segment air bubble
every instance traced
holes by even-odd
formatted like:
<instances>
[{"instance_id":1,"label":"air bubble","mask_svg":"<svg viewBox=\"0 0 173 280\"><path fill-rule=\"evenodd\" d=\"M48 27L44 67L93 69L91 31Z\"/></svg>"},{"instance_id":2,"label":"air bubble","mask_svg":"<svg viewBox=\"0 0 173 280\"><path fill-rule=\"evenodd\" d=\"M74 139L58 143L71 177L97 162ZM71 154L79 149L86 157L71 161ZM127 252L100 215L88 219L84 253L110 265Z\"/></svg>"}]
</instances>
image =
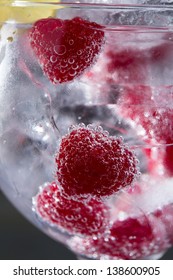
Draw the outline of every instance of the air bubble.
<instances>
[{"instance_id":1,"label":"air bubble","mask_svg":"<svg viewBox=\"0 0 173 280\"><path fill-rule=\"evenodd\" d=\"M54 52L59 55L64 55L66 53L66 49L65 45L58 45L54 46Z\"/></svg>"},{"instance_id":2,"label":"air bubble","mask_svg":"<svg viewBox=\"0 0 173 280\"><path fill-rule=\"evenodd\" d=\"M66 70L65 69L61 69L60 71L63 75L64 74Z\"/></svg>"},{"instance_id":3,"label":"air bubble","mask_svg":"<svg viewBox=\"0 0 173 280\"><path fill-rule=\"evenodd\" d=\"M83 123L81 123L77 126L80 128L85 128L85 124Z\"/></svg>"},{"instance_id":4,"label":"air bubble","mask_svg":"<svg viewBox=\"0 0 173 280\"><path fill-rule=\"evenodd\" d=\"M36 197L34 197L32 199L33 209L35 212L36 201Z\"/></svg>"},{"instance_id":5,"label":"air bubble","mask_svg":"<svg viewBox=\"0 0 173 280\"><path fill-rule=\"evenodd\" d=\"M50 60L52 63L56 63L57 61L57 57L54 55L53 54L50 58Z\"/></svg>"},{"instance_id":6,"label":"air bubble","mask_svg":"<svg viewBox=\"0 0 173 280\"><path fill-rule=\"evenodd\" d=\"M72 215L66 215L65 217L67 221L73 221L74 220L74 216Z\"/></svg>"},{"instance_id":7,"label":"air bubble","mask_svg":"<svg viewBox=\"0 0 173 280\"><path fill-rule=\"evenodd\" d=\"M69 73L69 75L73 77L76 76L76 71L72 69L71 69Z\"/></svg>"},{"instance_id":8,"label":"air bubble","mask_svg":"<svg viewBox=\"0 0 173 280\"><path fill-rule=\"evenodd\" d=\"M72 64L76 61L72 58L69 58L68 61L69 64Z\"/></svg>"},{"instance_id":9,"label":"air bubble","mask_svg":"<svg viewBox=\"0 0 173 280\"><path fill-rule=\"evenodd\" d=\"M86 58L85 61L87 63L91 62L90 61L90 58Z\"/></svg>"},{"instance_id":10,"label":"air bubble","mask_svg":"<svg viewBox=\"0 0 173 280\"><path fill-rule=\"evenodd\" d=\"M70 125L70 128L69 126L68 131L69 133L73 131L76 127L75 125Z\"/></svg>"},{"instance_id":11,"label":"air bubble","mask_svg":"<svg viewBox=\"0 0 173 280\"><path fill-rule=\"evenodd\" d=\"M88 124L87 127L88 129L93 130L95 129L95 126L92 124Z\"/></svg>"},{"instance_id":12,"label":"air bubble","mask_svg":"<svg viewBox=\"0 0 173 280\"><path fill-rule=\"evenodd\" d=\"M119 136L118 139L120 142L121 144L124 140L124 138L122 136Z\"/></svg>"},{"instance_id":13,"label":"air bubble","mask_svg":"<svg viewBox=\"0 0 173 280\"><path fill-rule=\"evenodd\" d=\"M71 45L71 47L74 43L74 40L72 39L70 40L69 41L69 45Z\"/></svg>"},{"instance_id":14,"label":"air bubble","mask_svg":"<svg viewBox=\"0 0 173 280\"><path fill-rule=\"evenodd\" d=\"M55 84L59 82L59 79L58 81L55 77L53 80Z\"/></svg>"},{"instance_id":15,"label":"air bubble","mask_svg":"<svg viewBox=\"0 0 173 280\"><path fill-rule=\"evenodd\" d=\"M82 55L83 51L82 53L82 50L78 50L77 53L77 55L80 55L78 56Z\"/></svg>"},{"instance_id":16,"label":"air bubble","mask_svg":"<svg viewBox=\"0 0 173 280\"><path fill-rule=\"evenodd\" d=\"M77 64L73 64L72 67L73 70L77 70L79 66Z\"/></svg>"},{"instance_id":17,"label":"air bubble","mask_svg":"<svg viewBox=\"0 0 173 280\"><path fill-rule=\"evenodd\" d=\"M68 65L66 60L62 60L64 61L60 63L62 64L60 64L61 68L65 68L69 66Z\"/></svg>"},{"instance_id":18,"label":"air bubble","mask_svg":"<svg viewBox=\"0 0 173 280\"><path fill-rule=\"evenodd\" d=\"M103 130L104 135L107 137L109 137L109 132L105 130L104 132Z\"/></svg>"},{"instance_id":19,"label":"air bubble","mask_svg":"<svg viewBox=\"0 0 173 280\"><path fill-rule=\"evenodd\" d=\"M60 28L61 29L63 25L61 21L58 21L57 24L56 30L58 33Z\"/></svg>"},{"instance_id":20,"label":"air bubble","mask_svg":"<svg viewBox=\"0 0 173 280\"><path fill-rule=\"evenodd\" d=\"M94 129L97 131L102 133L103 131L103 130L102 126L98 126Z\"/></svg>"}]
</instances>

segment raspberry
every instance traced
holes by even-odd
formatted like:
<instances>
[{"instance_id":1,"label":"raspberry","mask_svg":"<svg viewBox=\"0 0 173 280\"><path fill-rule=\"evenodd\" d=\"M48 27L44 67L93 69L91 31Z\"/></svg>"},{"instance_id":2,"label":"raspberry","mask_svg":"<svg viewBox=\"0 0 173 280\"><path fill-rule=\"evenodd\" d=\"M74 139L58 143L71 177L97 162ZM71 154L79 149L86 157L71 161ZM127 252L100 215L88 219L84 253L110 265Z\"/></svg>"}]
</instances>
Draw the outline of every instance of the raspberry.
<instances>
[{"instance_id":1,"label":"raspberry","mask_svg":"<svg viewBox=\"0 0 173 280\"><path fill-rule=\"evenodd\" d=\"M110 94L113 88L115 89L114 93L112 94L113 98L111 102L116 103L117 98L118 94L118 89L120 85L134 85L141 84L147 82L148 76L148 70L150 66L150 61L148 57L148 53L143 51L136 48L131 48L127 47L122 49L123 44L119 44L111 46L106 44L105 45L100 58L97 62L92 68L85 72L85 74L83 78L85 82L90 83L95 85L99 84L99 89L101 89L104 94ZM119 42L119 38L113 38L114 42ZM112 38L109 39L112 40Z\"/></svg>"},{"instance_id":2,"label":"raspberry","mask_svg":"<svg viewBox=\"0 0 173 280\"><path fill-rule=\"evenodd\" d=\"M31 46L44 72L48 77L52 83L56 84L65 82L73 80L76 77L81 75L85 69L89 67L94 61L96 57L99 53L103 44L104 38L104 33L101 26L93 22L88 21L78 17L69 20L65 20L57 19L52 18L42 19L36 22L32 28L29 33L29 37Z\"/></svg>"},{"instance_id":3,"label":"raspberry","mask_svg":"<svg viewBox=\"0 0 173 280\"><path fill-rule=\"evenodd\" d=\"M136 86L130 86L126 87L122 90L120 99L119 100L120 111L124 116L129 118L134 121L135 125L140 125L144 130L146 139L154 141L154 142L168 144L172 143L173 137L173 132L172 128L173 120L172 122L173 116L173 108L163 108L156 103L154 101L152 93L152 88L148 86L138 85ZM170 102L172 102L172 96L168 98L170 98ZM168 88L166 91L170 89ZM164 87L163 90L164 92Z\"/></svg>"},{"instance_id":4,"label":"raspberry","mask_svg":"<svg viewBox=\"0 0 173 280\"><path fill-rule=\"evenodd\" d=\"M151 169L150 169L153 173L153 169L156 173L158 172L160 168L162 174L164 171L164 174L169 176L173 176L173 166L172 162L173 150L173 145L172 147L173 141L173 109L171 108L153 108L151 114L148 118L147 122L143 122L143 126L149 139L153 142L157 144L164 144L164 146L158 147L156 148L158 149L151 149L149 160Z\"/></svg>"},{"instance_id":5,"label":"raspberry","mask_svg":"<svg viewBox=\"0 0 173 280\"><path fill-rule=\"evenodd\" d=\"M111 228L109 235L100 237L93 239L89 237L84 239L76 238L71 242L71 247L80 254L85 255L92 258L92 257L102 259L139 259L150 255L158 252L159 249L154 241L155 236L154 236L152 228L149 222L145 216L135 218L129 218L125 220L121 221L115 221Z\"/></svg>"},{"instance_id":6,"label":"raspberry","mask_svg":"<svg viewBox=\"0 0 173 280\"><path fill-rule=\"evenodd\" d=\"M151 174L156 175L156 176L159 175L173 176L173 166L172 162L173 156L173 147L172 145L168 146L170 145L164 146L166 145L161 145L161 146L150 148L145 148L144 151L146 154L148 158L148 166Z\"/></svg>"},{"instance_id":7,"label":"raspberry","mask_svg":"<svg viewBox=\"0 0 173 280\"><path fill-rule=\"evenodd\" d=\"M170 144L173 144L173 109L168 106L161 98L166 98L168 103L172 104L172 87L167 87L159 89L161 97L157 103L154 99L158 100L156 95L153 99L152 88L145 86L139 85L137 86L129 86L123 89L120 96L119 103L120 112L123 116L132 120L137 127L137 131L139 135L143 136L145 141L149 144L153 145L161 144L165 144L168 146L154 148L150 149L145 149L145 151L149 161L149 169L153 174L157 174L164 171L165 174L172 176L173 174L173 166L172 162L173 148ZM163 108L161 106L163 102Z\"/></svg>"},{"instance_id":8,"label":"raspberry","mask_svg":"<svg viewBox=\"0 0 173 280\"><path fill-rule=\"evenodd\" d=\"M45 184L40 192L34 199L34 205L36 213L45 221L60 228L61 230L65 230L71 233L75 233L87 235L94 235L98 233L102 233L105 229L108 222L108 209L105 204L93 198L89 199L87 202L81 201L83 200L78 201L70 199L62 194L58 186L55 182Z\"/></svg>"},{"instance_id":9,"label":"raspberry","mask_svg":"<svg viewBox=\"0 0 173 280\"><path fill-rule=\"evenodd\" d=\"M145 81L146 80L146 76L148 63L148 58L144 51L141 51L137 49L133 49L128 48L121 50L117 51L113 50L108 50L107 54L106 54L108 58L107 69L107 70L109 74L111 78L112 76L112 81L117 82L123 84L130 83L137 84Z\"/></svg>"},{"instance_id":10,"label":"raspberry","mask_svg":"<svg viewBox=\"0 0 173 280\"><path fill-rule=\"evenodd\" d=\"M168 38L165 38L161 40L155 40L155 44L144 48L143 49L144 45L140 46L140 41L138 47L133 46L129 46L127 42L124 47L122 47L123 43L115 45L107 50L106 53L107 63L105 67L110 78L109 83L112 82L123 85L128 84L147 84L152 75L152 84L158 84L158 81L165 85L165 78L168 83L172 80L171 69L172 56L173 56L172 44ZM121 42L118 40L126 41L126 38L118 38L117 42ZM157 77L161 77L163 74L164 83Z\"/></svg>"},{"instance_id":11,"label":"raspberry","mask_svg":"<svg viewBox=\"0 0 173 280\"><path fill-rule=\"evenodd\" d=\"M169 37L165 36L165 38L160 41L161 44L153 46L150 50L149 52L150 54L150 62L155 64L163 70L163 67L165 67L165 61L167 64L168 60L170 62L171 59L173 54L172 46L172 42L170 42Z\"/></svg>"},{"instance_id":12,"label":"raspberry","mask_svg":"<svg viewBox=\"0 0 173 280\"><path fill-rule=\"evenodd\" d=\"M147 128L148 116L154 104L153 100L152 99L152 94L151 87L142 85L137 85L135 86L128 86L124 87L121 91L121 95L118 101L118 104L120 109L120 113L124 116L134 121L136 125L141 125Z\"/></svg>"},{"instance_id":13,"label":"raspberry","mask_svg":"<svg viewBox=\"0 0 173 280\"><path fill-rule=\"evenodd\" d=\"M173 157L173 145L169 146L168 145L165 149L165 153L163 159L163 165L165 169L168 176L173 176L173 161L172 163ZM172 138L172 142L173 144L173 140Z\"/></svg>"},{"instance_id":14,"label":"raspberry","mask_svg":"<svg viewBox=\"0 0 173 280\"><path fill-rule=\"evenodd\" d=\"M152 139L155 140L157 143L170 144L173 142L173 109L171 108L153 108L152 107L151 112L148 118L148 122L143 123L143 125L147 134L151 140Z\"/></svg>"},{"instance_id":15,"label":"raspberry","mask_svg":"<svg viewBox=\"0 0 173 280\"><path fill-rule=\"evenodd\" d=\"M85 127L75 127L70 133L63 137L57 154L55 159L57 166L56 175L64 191L71 196L76 195L80 195L84 196L89 194L97 196L97 197L108 196L118 191L118 190L131 184L138 173L137 162L136 158L133 152L123 143L122 139L110 136L105 132L96 128L93 128L89 126Z\"/></svg>"}]
</instances>

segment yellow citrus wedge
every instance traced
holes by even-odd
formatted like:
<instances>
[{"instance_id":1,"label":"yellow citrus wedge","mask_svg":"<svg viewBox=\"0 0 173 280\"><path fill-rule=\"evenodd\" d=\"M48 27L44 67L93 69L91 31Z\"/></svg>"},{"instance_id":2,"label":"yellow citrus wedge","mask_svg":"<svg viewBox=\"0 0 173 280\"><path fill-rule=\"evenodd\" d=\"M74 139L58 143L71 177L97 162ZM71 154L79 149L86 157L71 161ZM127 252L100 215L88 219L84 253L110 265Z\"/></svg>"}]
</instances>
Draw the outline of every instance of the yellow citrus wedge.
<instances>
[{"instance_id":1,"label":"yellow citrus wedge","mask_svg":"<svg viewBox=\"0 0 173 280\"><path fill-rule=\"evenodd\" d=\"M30 23L34 22L39 19L44 18L45 18L56 15L55 14L57 7L56 7L50 4L51 5L46 4L45 6L40 4L40 6L34 5L32 6L28 5L19 7L14 5L15 4L15 0L10 0L2 1L0 0L0 24L7 21L13 20L17 22ZM31 0L27 2L40 2L44 3L49 1L43 0ZM58 3L61 1L59 0L51 0L51 3ZM3 5L1 7L1 4L5 4ZM20 2L19 0L18 3Z\"/></svg>"}]
</instances>

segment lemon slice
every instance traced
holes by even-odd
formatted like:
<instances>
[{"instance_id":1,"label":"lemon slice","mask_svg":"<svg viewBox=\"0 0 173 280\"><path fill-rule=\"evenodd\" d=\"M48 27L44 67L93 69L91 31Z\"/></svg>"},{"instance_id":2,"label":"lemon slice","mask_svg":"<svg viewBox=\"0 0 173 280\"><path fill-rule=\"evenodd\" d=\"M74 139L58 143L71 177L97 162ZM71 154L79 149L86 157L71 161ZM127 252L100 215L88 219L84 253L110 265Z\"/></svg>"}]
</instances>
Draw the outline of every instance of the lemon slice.
<instances>
[{"instance_id":1,"label":"lemon slice","mask_svg":"<svg viewBox=\"0 0 173 280\"><path fill-rule=\"evenodd\" d=\"M1 6L1 3L6 3L0 7L0 24L11 20L13 21L25 23L31 23L39 19L44 18L45 18L56 15L55 14L57 7L56 7L50 4L50 5L41 6L41 5L30 6L28 5L19 7L14 5L16 1L14 0L8 0L0 2ZM48 2L45 0L31 0L27 2L43 2L41 3ZM51 3L55 2L56 3L60 2L60 0L51 0ZM21 1L17 1L18 3Z\"/></svg>"}]
</instances>

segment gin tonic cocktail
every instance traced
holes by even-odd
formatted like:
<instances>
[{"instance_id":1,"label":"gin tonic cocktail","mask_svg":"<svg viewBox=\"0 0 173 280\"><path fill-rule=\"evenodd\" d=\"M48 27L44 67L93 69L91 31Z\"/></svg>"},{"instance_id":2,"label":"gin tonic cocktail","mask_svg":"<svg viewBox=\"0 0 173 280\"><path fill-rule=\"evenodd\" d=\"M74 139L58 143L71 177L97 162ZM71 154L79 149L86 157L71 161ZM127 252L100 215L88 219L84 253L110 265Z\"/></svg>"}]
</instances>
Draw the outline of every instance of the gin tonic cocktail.
<instances>
[{"instance_id":1,"label":"gin tonic cocktail","mask_svg":"<svg viewBox=\"0 0 173 280\"><path fill-rule=\"evenodd\" d=\"M135 259L158 258L172 245L173 239L173 86L173 7L165 5L156 6L140 5L69 3L41 3L30 1L10 1L1 5L0 58L0 172L2 190L12 203L34 224L51 237L64 243L80 256L93 259Z\"/></svg>"}]
</instances>

